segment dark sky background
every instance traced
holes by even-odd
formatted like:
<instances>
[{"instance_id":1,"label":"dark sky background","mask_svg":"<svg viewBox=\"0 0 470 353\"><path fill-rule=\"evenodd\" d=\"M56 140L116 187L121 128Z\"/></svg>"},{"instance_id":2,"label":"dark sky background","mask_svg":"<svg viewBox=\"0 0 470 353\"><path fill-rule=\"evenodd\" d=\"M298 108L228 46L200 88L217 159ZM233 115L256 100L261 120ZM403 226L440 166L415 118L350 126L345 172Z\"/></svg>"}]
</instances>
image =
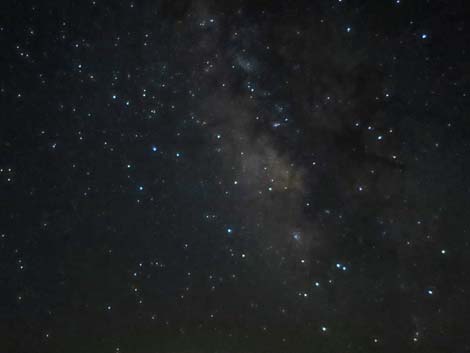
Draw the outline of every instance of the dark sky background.
<instances>
[{"instance_id":1,"label":"dark sky background","mask_svg":"<svg viewBox=\"0 0 470 353\"><path fill-rule=\"evenodd\" d=\"M470 14L465 1L418 0L230 1L51 1L3 1L0 8L0 353L114 353L427 352L470 352L470 249L469 244L470 196Z\"/></svg>"}]
</instances>

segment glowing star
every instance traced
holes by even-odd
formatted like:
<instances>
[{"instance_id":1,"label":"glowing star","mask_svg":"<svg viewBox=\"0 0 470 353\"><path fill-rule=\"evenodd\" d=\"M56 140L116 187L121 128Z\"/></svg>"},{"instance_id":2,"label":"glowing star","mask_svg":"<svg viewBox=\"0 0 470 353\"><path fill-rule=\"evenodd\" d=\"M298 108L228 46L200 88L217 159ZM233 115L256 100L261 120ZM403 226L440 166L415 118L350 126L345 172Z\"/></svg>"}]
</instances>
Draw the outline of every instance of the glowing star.
<instances>
[{"instance_id":1,"label":"glowing star","mask_svg":"<svg viewBox=\"0 0 470 353\"><path fill-rule=\"evenodd\" d=\"M233 233L233 229L231 228L227 228L227 230L226 230L228 234L229 234Z\"/></svg>"}]
</instances>

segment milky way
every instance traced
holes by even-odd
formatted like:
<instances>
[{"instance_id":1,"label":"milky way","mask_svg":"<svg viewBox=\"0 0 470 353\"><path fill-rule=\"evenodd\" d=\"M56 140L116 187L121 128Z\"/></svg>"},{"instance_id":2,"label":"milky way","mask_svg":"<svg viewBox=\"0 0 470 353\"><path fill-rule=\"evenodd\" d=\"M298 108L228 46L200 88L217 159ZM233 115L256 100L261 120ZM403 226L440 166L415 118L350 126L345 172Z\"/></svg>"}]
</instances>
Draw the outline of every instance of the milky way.
<instances>
[{"instance_id":1,"label":"milky way","mask_svg":"<svg viewBox=\"0 0 470 353\"><path fill-rule=\"evenodd\" d=\"M0 352L407 352L470 352L468 338L469 244L468 240L469 148L468 12L462 2L422 1L245 1L223 2L201 1L120 1L6 2L0 24L2 47L0 158L0 262L1 268Z\"/></svg>"}]
</instances>

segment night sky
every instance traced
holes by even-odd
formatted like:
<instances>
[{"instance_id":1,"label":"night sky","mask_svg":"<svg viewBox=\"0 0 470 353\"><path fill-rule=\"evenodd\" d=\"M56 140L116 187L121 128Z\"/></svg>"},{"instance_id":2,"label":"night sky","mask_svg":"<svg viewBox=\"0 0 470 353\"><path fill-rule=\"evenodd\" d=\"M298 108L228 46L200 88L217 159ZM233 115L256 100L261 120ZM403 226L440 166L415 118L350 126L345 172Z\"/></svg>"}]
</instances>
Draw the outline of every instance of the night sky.
<instances>
[{"instance_id":1,"label":"night sky","mask_svg":"<svg viewBox=\"0 0 470 353\"><path fill-rule=\"evenodd\" d=\"M470 352L470 13L464 0L183 1L117 0L50 1L4 1L0 5L0 353L241 353Z\"/></svg>"}]
</instances>

